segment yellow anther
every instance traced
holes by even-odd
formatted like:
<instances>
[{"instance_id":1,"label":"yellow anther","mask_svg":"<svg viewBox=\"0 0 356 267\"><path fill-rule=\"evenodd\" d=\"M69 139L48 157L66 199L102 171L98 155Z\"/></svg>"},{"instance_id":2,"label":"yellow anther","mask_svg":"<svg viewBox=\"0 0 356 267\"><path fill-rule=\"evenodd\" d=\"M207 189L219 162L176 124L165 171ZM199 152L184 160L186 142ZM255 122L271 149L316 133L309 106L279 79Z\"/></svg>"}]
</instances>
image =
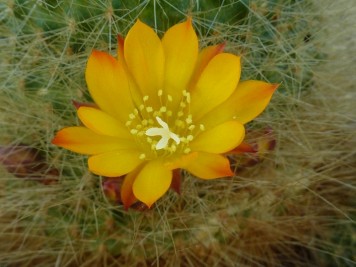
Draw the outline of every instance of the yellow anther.
<instances>
[{"instance_id":1,"label":"yellow anther","mask_svg":"<svg viewBox=\"0 0 356 267\"><path fill-rule=\"evenodd\" d=\"M182 102L181 101L180 106L181 108L185 108L186 107L186 103Z\"/></svg>"},{"instance_id":2,"label":"yellow anther","mask_svg":"<svg viewBox=\"0 0 356 267\"><path fill-rule=\"evenodd\" d=\"M194 130L196 126L195 125L191 125L187 128L191 131Z\"/></svg>"},{"instance_id":3,"label":"yellow anther","mask_svg":"<svg viewBox=\"0 0 356 267\"><path fill-rule=\"evenodd\" d=\"M175 123L176 126L180 127L184 127L184 122L181 120L176 120Z\"/></svg>"},{"instance_id":4,"label":"yellow anther","mask_svg":"<svg viewBox=\"0 0 356 267\"><path fill-rule=\"evenodd\" d=\"M146 94L143 98L143 101L146 102L149 98L148 94L147 96Z\"/></svg>"},{"instance_id":5,"label":"yellow anther","mask_svg":"<svg viewBox=\"0 0 356 267\"><path fill-rule=\"evenodd\" d=\"M129 117L131 120L135 119L135 116L132 112L131 114L130 112Z\"/></svg>"},{"instance_id":6,"label":"yellow anther","mask_svg":"<svg viewBox=\"0 0 356 267\"><path fill-rule=\"evenodd\" d=\"M173 144L172 146L171 144L170 150L171 152L175 152L177 148L175 144Z\"/></svg>"},{"instance_id":7,"label":"yellow anther","mask_svg":"<svg viewBox=\"0 0 356 267\"><path fill-rule=\"evenodd\" d=\"M194 136L192 135L188 135L187 138L188 141L192 141L194 138Z\"/></svg>"},{"instance_id":8,"label":"yellow anther","mask_svg":"<svg viewBox=\"0 0 356 267\"><path fill-rule=\"evenodd\" d=\"M189 91L186 96L186 102L189 103L191 102L191 99Z\"/></svg>"},{"instance_id":9,"label":"yellow anther","mask_svg":"<svg viewBox=\"0 0 356 267\"><path fill-rule=\"evenodd\" d=\"M170 102L174 101L173 100L172 96L168 94L167 97L168 101Z\"/></svg>"},{"instance_id":10,"label":"yellow anther","mask_svg":"<svg viewBox=\"0 0 356 267\"><path fill-rule=\"evenodd\" d=\"M200 124L199 127L201 131L204 131L205 130L205 126L202 124Z\"/></svg>"},{"instance_id":11,"label":"yellow anther","mask_svg":"<svg viewBox=\"0 0 356 267\"><path fill-rule=\"evenodd\" d=\"M190 153L191 151L191 149L189 148L185 148L183 152L186 154Z\"/></svg>"},{"instance_id":12,"label":"yellow anther","mask_svg":"<svg viewBox=\"0 0 356 267\"><path fill-rule=\"evenodd\" d=\"M160 113L161 112L163 113L167 111L167 107L166 106L162 106L160 109Z\"/></svg>"},{"instance_id":13,"label":"yellow anther","mask_svg":"<svg viewBox=\"0 0 356 267\"><path fill-rule=\"evenodd\" d=\"M149 107L146 107L146 111L149 113L153 111L153 108L151 106L147 106Z\"/></svg>"},{"instance_id":14,"label":"yellow anther","mask_svg":"<svg viewBox=\"0 0 356 267\"><path fill-rule=\"evenodd\" d=\"M138 130L136 129L132 129L131 128L130 133L134 135L138 133Z\"/></svg>"},{"instance_id":15,"label":"yellow anther","mask_svg":"<svg viewBox=\"0 0 356 267\"><path fill-rule=\"evenodd\" d=\"M163 90L158 90L158 95L159 97L162 96L163 92Z\"/></svg>"},{"instance_id":16,"label":"yellow anther","mask_svg":"<svg viewBox=\"0 0 356 267\"><path fill-rule=\"evenodd\" d=\"M146 155L143 153L139 155L139 159L143 160L144 159L146 158Z\"/></svg>"}]
</instances>

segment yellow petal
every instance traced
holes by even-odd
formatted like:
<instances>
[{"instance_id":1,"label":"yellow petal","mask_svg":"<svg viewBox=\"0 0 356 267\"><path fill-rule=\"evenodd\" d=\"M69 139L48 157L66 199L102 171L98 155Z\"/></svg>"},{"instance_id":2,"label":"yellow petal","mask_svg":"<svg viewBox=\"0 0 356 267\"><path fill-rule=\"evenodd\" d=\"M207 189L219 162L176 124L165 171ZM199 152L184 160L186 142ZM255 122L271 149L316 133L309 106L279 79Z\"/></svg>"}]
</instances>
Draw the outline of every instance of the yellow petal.
<instances>
[{"instance_id":1,"label":"yellow petal","mask_svg":"<svg viewBox=\"0 0 356 267\"><path fill-rule=\"evenodd\" d=\"M173 100L179 101L182 96L182 91L187 89L187 86L193 72L196 62L198 54L198 39L192 26L191 19L189 19L185 22L177 24L170 28L165 34L162 41L165 57L164 91L173 97Z\"/></svg>"},{"instance_id":2,"label":"yellow petal","mask_svg":"<svg viewBox=\"0 0 356 267\"><path fill-rule=\"evenodd\" d=\"M121 201L123 202L125 210L126 210L137 200L134 194L133 193L133 184L137 176L141 170L142 169L142 165L141 165L135 169L135 170L127 174L124 179L123 183L121 187Z\"/></svg>"},{"instance_id":3,"label":"yellow petal","mask_svg":"<svg viewBox=\"0 0 356 267\"><path fill-rule=\"evenodd\" d=\"M205 179L212 179L231 176L234 175L230 168L230 164L228 159L222 155L209 153L199 152L195 160L188 165L184 168L194 175L200 178Z\"/></svg>"},{"instance_id":4,"label":"yellow petal","mask_svg":"<svg viewBox=\"0 0 356 267\"><path fill-rule=\"evenodd\" d=\"M124 55L127 66L143 95L156 96L159 89L163 89L164 59L164 54L161 42L158 36L150 27L138 20L137 21L127 34L124 45Z\"/></svg>"},{"instance_id":5,"label":"yellow petal","mask_svg":"<svg viewBox=\"0 0 356 267\"><path fill-rule=\"evenodd\" d=\"M196 66L189 84L189 88L191 88L195 85L199 78L201 74L212 58L216 57L215 56L223 51L225 44L226 43L206 47L199 53Z\"/></svg>"},{"instance_id":6,"label":"yellow petal","mask_svg":"<svg viewBox=\"0 0 356 267\"><path fill-rule=\"evenodd\" d=\"M130 85L122 64L109 54L98 51L93 51L88 60L85 76L89 91L96 104L104 111L115 117L119 118L122 122L126 122L129 113L133 111L134 107L131 98L133 88Z\"/></svg>"},{"instance_id":7,"label":"yellow petal","mask_svg":"<svg viewBox=\"0 0 356 267\"><path fill-rule=\"evenodd\" d=\"M103 153L115 150L128 149L136 149L135 143L127 140L108 136L100 135L84 127L69 127L61 130L57 132L56 136L53 138L52 143L56 145L78 153L85 154L94 154Z\"/></svg>"},{"instance_id":8,"label":"yellow petal","mask_svg":"<svg viewBox=\"0 0 356 267\"><path fill-rule=\"evenodd\" d=\"M194 116L195 119L199 119L205 114L226 100L233 92L236 87L240 77L241 68L240 67L240 57L226 53L221 53L214 57L208 64L202 73L195 87L191 91L191 112Z\"/></svg>"},{"instance_id":9,"label":"yellow petal","mask_svg":"<svg viewBox=\"0 0 356 267\"><path fill-rule=\"evenodd\" d=\"M138 175L134 182L133 187L133 191L136 198L144 203L149 207L156 201L169 189L172 179L172 171L165 167L161 161L155 160L157 161L152 161L146 164Z\"/></svg>"},{"instance_id":10,"label":"yellow petal","mask_svg":"<svg viewBox=\"0 0 356 267\"><path fill-rule=\"evenodd\" d=\"M136 150L122 150L118 151L113 151L105 153L92 156L88 159L89 170L95 174L110 177L115 177L124 175L130 172L136 168L142 161L139 157L140 152Z\"/></svg>"},{"instance_id":11,"label":"yellow petal","mask_svg":"<svg viewBox=\"0 0 356 267\"><path fill-rule=\"evenodd\" d=\"M231 150L237 146L244 140L245 130L243 125L236 121L228 121L217 126L213 128L203 132L196 137L190 144L190 148L194 151L201 151L213 153L224 153Z\"/></svg>"},{"instance_id":12,"label":"yellow petal","mask_svg":"<svg viewBox=\"0 0 356 267\"><path fill-rule=\"evenodd\" d=\"M260 114L266 107L270 101L271 98L276 89L278 88L279 84L271 84L260 81L250 80L239 83L235 91L229 99L214 109L201 119L200 123L204 124L207 127L215 125L227 120L235 119L241 123L244 124L252 120Z\"/></svg>"},{"instance_id":13,"label":"yellow petal","mask_svg":"<svg viewBox=\"0 0 356 267\"><path fill-rule=\"evenodd\" d=\"M104 112L100 110L95 108L82 106L78 110L78 116L84 125L96 133L104 135L112 136L127 139L131 139L132 137L127 128L127 127L123 126L118 120Z\"/></svg>"}]
</instances>

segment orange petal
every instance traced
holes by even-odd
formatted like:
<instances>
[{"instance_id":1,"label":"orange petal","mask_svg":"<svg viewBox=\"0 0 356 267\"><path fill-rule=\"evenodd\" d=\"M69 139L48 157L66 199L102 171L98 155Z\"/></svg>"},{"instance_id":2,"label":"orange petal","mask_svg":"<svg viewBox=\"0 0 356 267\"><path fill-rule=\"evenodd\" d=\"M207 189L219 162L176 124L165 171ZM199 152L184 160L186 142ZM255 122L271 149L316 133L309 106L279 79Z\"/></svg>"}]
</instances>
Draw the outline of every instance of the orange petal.
<instances>
[{"instance_id":1,"label":"orange petal","mask_svg":"<svg viewBox=\"0 0 356 267\"><path fill-rule=\"evenodd\" d=\"M124 205L125 210L127 210L133 203L137 201L137 200L133 192L133 184L137 176L140 172L142 169L142 165L141 165L138 167L133 171L126 175L123 183L121 189L121 199Z\"/></svg>"},{"instance_id":2,"label":"orange petal","mask_svg":"<svg viewBox=\"0 0 356 267\"><path fill-rule=\"evenodd\" d=\"M170 28L165 34L162 41L165 57L164 91L165 92L173 97L173 99L177 102L182 98L182 91L187 89L187 86L193 72L196 62L198 54L198 39L192 25L191 19L189 19L185 22L177 24Z\"/></svg>"},{"instance_id":3,"label":"orange petal","mask_svg":"<svg viewBox=\"0 0 356 267\"><path fill-rule=\"evenodd\" d=\"M244 124L252 120L260 114L265 109L269 102L274 92L278 88L279 84L270 84L265 82L259 81L250 80L239 83L235 91L231 97L226 101L214 109L201 119L200 122L201 123L208 127L219 124L227 120L235 119L241 123Z\"/></svg>"},{"instance_id":4,"label":"orange petal","mask_svg":"<svg viewBox=\"0 0 356 267\"><path fill-rule=\"evenodd\" d=\"M161 161L155 160L157 161L152 161L146 164L136 178L133 185L133 191L136 198L144 203L149 207L163 195L169 189L172 179L172 171L165 167Z\"/></svg>"},{"instance_id":5,"label":"orange petal","mask_svg":"<svg viewBox=\"0 0 356 267\"><path fill-rule=\"evenodd\" d=\"M85 154L96 154L103 153L115 150L130 149L136 149L135 143L127 140L108 136L100 135L84 127L67 127L57 132L56 136L53 138L52 143L56 145L78 153Z\"/></svg>"},{"instance_id":6,"label":"orange petal","mask_svg":"<svg viewBox=\"0 0 356 267\"><path fill-rule=\"evenodd\" d=\"M206 47L199 53L196 66L190 82L189 88L193 88L194 86L197 82L201 74L212 58L216 56L218 54L222 52L225 46L225 43Z\"/></svg>"},{"instance_id":7,"label":"orange petal","mask_svg":"<svg viewBox=\"0 0 356 267\"><path fill-rule=\"evenodd\" d=\"M221 124L213 128L208 130L201 133L189 144L190 148L194 151L201 151L213 153L223 153L233 149L241 143L244 138L245 134L245 130L243 125L238 122L234 121L229 121Z\"/></svg>"},{"instance_id":8,"label":"orange petal","mask_svg":"<svg viewBox=\"0 0 356 267\"><path fill-rule=\"evenodd\" d=\"M93 51L88 60L86 71L86 79L89 91L93 99L100 109L119 119L124 123L127 121L128 115L134 108L131 98L133 88L129 83L128 78L121 63L107 53L97 51Z\"/></svg>"},{"instance_id":9,"label":"orange petal","mask_svg":"<svg viewBox=\"0 0 356 267\"><path fill-rule=\"evenodd\" d=\"M241 68L240 67L240 57L226 53L221 53L214 57L208 64L202 73L195 87L191 91L191 113L194 114L195 119L199 119L208 112L223 102L234 92L240 77Z\"/></svg>"},{"instance_id":10,"label":"orange petal","mask_svg":"<svg viewBox=\"0 0 356 267\"><path fill-rule=\"evenodd\" d=\"M130 172L136 168L142 161L139 157L140 156L140 152L136 150L122 150L118 151L113 151L100 154L92 156L88 159L89 170L95 174L110 177L122 176Z\"/></svg>"},{"instance_id":11,"label":"orange petal","mask_svg":"<svg viewBox=\"0 0 356 267\"><path fill-rule=\"evenodd\" d=\"M226 152L226 154L232 154L249 153L254 153L258 151L251 145L247 143L243 142L240 145L230 151Z\"/></svg>"},{"instance_id":12,"label":"orange petal","mask_svg":"<svg viewBox=\"0 0 356 267\"><path fill-rule=\"evenodd\" d=\"M228 159L221 155L202 152L199 152L197 158L184 168L197 177L204 179L212 179L231 176L234 175L230 168L230 164Z\"/></svg>"},{"instance_id":13,"label":"orange petal","mask_svg":"<svg viewBox=\"0 0 356 267\"><path fill-rule=\"evenodd\" d=\"M164 54L161 42L158 36L150 27L138 20L137 21L128 33L125 39L124 48L125 46L124 53L125 59L127 66L143 95L156 96L159 89L163 89L164 59Z\"/></svg>"},{"instance_id":14,"label":"orange petal","mask_svg":"<svg viewBox=\"0 0 356 267\"><path fill-rule=\"evenodd\" d=\"M118 120L106 113L96 108L82 106L78 110L78 116L84 125L96 133L104 135L112 136L127 139L132 139L132 135L128 131L127 127L123 126Z\"/></svg>"},{"instance_id":15,"label":"orange petal","mask_svg":"<svg viewBox=\"0 0 356 267\"><path fill-rule=\"evenodd\" d=\"M171 159L171 160L164 163L165 167L169 169L170 170L174 170L179 168L183 168L197 157L198 152L191 152L193 153L185 154L184 155Z\"/></svg>"}]
</instances>

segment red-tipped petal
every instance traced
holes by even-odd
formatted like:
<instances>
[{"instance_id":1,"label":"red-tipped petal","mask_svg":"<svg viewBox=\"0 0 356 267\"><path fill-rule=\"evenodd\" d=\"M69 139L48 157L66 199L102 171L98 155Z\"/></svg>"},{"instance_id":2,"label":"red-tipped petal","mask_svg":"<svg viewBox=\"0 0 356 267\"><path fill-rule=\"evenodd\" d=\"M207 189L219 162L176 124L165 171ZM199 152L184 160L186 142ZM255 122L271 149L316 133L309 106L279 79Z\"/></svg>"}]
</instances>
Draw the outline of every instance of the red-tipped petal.
<instances>
[{"instance_id":1,"label":"red-tipped petal","mask_svg":"<svg viewBox=\"0 0 356 267\"><path fill-rule=\"evenodd\" d=\"M87 107L98 108L98 106L96 104L92 103L87 103L81 102L74 100L72 100L72 103L76 109L79 109L81 107Z\"/></svg>"},{"instance_id":2,"label":"red-tipped petal","mask_svg":"<svg viewBox=\"0 0 356 267\"><path fill-rule=\"evenodd\" d=\"M172 171L174 172L173 173L172 182L170 186L170 188L174 190L177 194L180 194L181 192L181 179L182 179L181 175L181 171L180 169L176 169Z\"/></svg>"}]
</instances>

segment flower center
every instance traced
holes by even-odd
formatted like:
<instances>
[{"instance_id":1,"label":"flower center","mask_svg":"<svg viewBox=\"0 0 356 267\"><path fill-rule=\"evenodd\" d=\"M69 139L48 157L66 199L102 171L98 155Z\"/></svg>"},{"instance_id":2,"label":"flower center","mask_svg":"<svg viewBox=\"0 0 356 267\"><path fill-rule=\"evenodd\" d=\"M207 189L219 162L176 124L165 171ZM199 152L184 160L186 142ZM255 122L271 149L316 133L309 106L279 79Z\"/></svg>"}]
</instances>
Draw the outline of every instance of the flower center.
<instances>
[{"instance_id":1,"label":"flower center","mask_svg":"<svg viewBox=\"0 0 356 267\"><path fill-rule=\"evenodd\" d=\"M142 98L142 103L129 114L126 124L131 134L135 136L135 139L144 153L141 154L140 158L154 158L158 156L169 156L173 154L187 154L191 152L189 144L199 132L205 130L203 125L196 126L193 122L193 117L189 110L190 100L190 93L184 90L180 102L174 102L172 96L168 95L163 98L163 91L159 89L158 94L159 101L152 103L147 95Z\"/></svg>"},{"instance_id":2,"label":"flower center","mask_svg":"<svg viewBox=\"0 0 356 267\"><path fill-rule=\"evenodd\" d=\"M180 139L178 135L170 131L167 123L164 122L161 118L157 116L156 119L158 123L163 127L161 128L153 127L146 130L145 134L148 136L161 136L161 137L160 141L156 144L156 150L159 150L167 147L169 139L173 139L178 145L180 143Z\"/></svg>"}]
</instances>

